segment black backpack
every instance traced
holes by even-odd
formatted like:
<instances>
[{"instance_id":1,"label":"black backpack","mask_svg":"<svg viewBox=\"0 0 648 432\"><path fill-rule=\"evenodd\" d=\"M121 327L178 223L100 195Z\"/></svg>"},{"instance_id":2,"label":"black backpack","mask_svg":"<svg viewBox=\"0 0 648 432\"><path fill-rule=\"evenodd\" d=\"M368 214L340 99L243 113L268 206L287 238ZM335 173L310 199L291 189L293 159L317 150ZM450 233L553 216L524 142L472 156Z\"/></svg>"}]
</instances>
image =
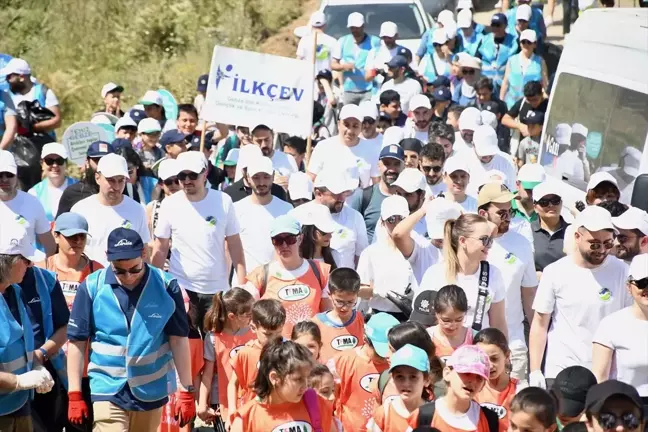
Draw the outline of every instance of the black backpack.
<instances>
[{"instance_id":1,"label":"black backpack","mask_svg":"<svg viewBox=\"0 0 648 432\"><path fill-rule=\"evenodd\" d=\"M431 430L431 426L435 411L435 401L431 401L421 406L419 409L416 429L412 432L427 432ZM482 406L481 410L484 414L486 416L490 432L499 432L499 416L492 410Z\"/></svg>"}]
</instances>

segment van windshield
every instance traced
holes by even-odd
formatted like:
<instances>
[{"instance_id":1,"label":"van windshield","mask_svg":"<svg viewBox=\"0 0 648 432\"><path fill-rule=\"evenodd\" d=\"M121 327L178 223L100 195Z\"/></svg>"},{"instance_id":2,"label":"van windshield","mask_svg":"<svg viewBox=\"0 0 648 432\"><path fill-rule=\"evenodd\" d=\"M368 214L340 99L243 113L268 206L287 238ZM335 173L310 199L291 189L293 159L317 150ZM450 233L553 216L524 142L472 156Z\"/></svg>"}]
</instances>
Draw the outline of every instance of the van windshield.
<instances>
[{"instance_id":1,"label":"van windshield","mask_svg":"<svg viewBox=\"0 0 648 432\"><path fill-rule=\"evenodd\" d=\"M648 95L626 88L589 78L562 72L557 78L557 82L552 91L552 101L543 139L541 162L549 174L556 176L585 191L590 174L601 171L606 171L616 178L621 192L621 200L630 203L635 178L639 173L641 159L648 133ZM573 126L577 123L583 126L576 126L572 131L581 131L586 134L583 139L576 135L570 135L568 125Z\"/></svg>"},{"instance_id":2,"label":"van windshield","mask_svg":"<svg viewBox=\"0 0 648 432\"><path fill-rule=\"evenodd\" d=\"M380 31L380 27L383 22L391 21L397 24L399 39L420 39L425 29L425 25L423 19L419 10L414 3L377 3L375 4L368 3L362 4L340 5L327 5L324 10L327 20L326 33L331 36L337 39L349 33L347 26L347 19L349 15L354 12L359 12L365 17L365 32L372 35L378 35Z\"/></svg>"}]
</instances>

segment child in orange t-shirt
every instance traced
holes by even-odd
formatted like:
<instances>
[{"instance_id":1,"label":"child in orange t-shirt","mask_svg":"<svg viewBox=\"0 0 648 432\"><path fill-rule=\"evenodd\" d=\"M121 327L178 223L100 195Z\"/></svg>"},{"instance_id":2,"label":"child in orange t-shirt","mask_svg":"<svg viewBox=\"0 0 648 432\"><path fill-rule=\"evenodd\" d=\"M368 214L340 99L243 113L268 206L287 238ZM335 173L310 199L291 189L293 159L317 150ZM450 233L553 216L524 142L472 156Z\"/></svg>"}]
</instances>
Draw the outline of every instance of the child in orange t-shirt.
<instances>
[{"instance_id":1,"label":"child in orange t-shirt","mask_svg":"<svg viewBox=\"0 0 648 432\"><path fill-rule=\"evenodd\" d=\"M257 397L247 403L235 413L230 432L304 431L321 430L325 432L335 432L331 404L308 387L308 379L314 364L311 353L303 346L292 341L283 341L276 337L263 348L258 374L254 383L254 391Z\"/></svg>"},{"instance_id":2,"label":"child in orange t-shirt","mask_svg":"<svg viewBox=\"0 0 648 432\"><path fill-rule=\"evenodd\" d=\"M371 317L365 326L364 345L351 350L347 350L330 360L327 364L336 379L337 391L336 414L340 419L345 430L366 432L366 426L374 411L376 402L371 392L371 384L373 380L377 380L381 372L388 368L389 343L387 335L390 329L399 323L397 319L387 313L377 313Z\"/></svg>"},{"instance_id":3,"label":"child in orange t-shirt","mask_svg":"<svg viewBox=\"0 0 648 432\"><path fill-rule=\"evenodd\" d=\"M481 392L477 395L476 400L483 406L490 408L498 414L500 427L500 431L508 431L510 415L510 404L516 394L518 381L510 376L509 372L510 364L510 352L507 340L504 334L499 330L495 328L487 328L477 333L474 338L475 345L481 348L489 357L491 367L489 378Z\"/></svg>"},{"instance_id":4,"label":"child in orange t-shirt","mask_svg":"<svg viewBox=\"0 0 648 432\"><path fill-rule=\"evenodd\" d=\"M225 293L221 292L214 295L211 306L205 316L205 326L204 355L205 365L201 383L197 414L201 419L209 424L214 423L214 430L224 430L225 420L229 418L228 413L227 388L232 371L230 361L245 344L254 338L254 333L249 330L252 307L254 300L252 295L244 289L235 287Z\"/></svg>"},{"instance_id":5,"label":"child in orange t-shirt","mask_svg":"<svg viewBox=\"0 0 648 432\"><path fill-rule=\"evenodd\" d=\"M280 336L286 319L286 311L277 299L262 299L253 304L250 328L257 338L249 341L230 361L232 368L232 372L227 389L228 419L225 419L228 427L236 410L255 397L253 385L258 373L262 348L273 339Z\"/></svg>"},{"instance_id":6,"label":"child in orange t-shirt","mask_svg":"<svg viewBox=\"0 0 648 432\"><path fill-rule=\"evenodd\" d=\"M314 361L319 362L321 361L320 356L322 345L322 336L319 327L312 321L301 321L293 327L291 335L291 340L304 346L311 352Z\"/></svg>"},{"instance_id":7,"label":"child in orange t-shirt","mask_svg":"<svg viewBox=\"0 0 648 432\"><path fill-rule=\"evenodd\" d=\"M466 345L471 345L473 334L472 329L464 327L464 319L468 309L468 303L467 298L463 289L456 285L448 285L443 287L438 291L433 304L437 325L427 329L436 348L436 355L444 362L458 347Z\"/></svg>"},{"instance_id":8,"label":"child in orange t-shirt","mask_svg":"<svg viewBox=\"0 0 648 432\"><path fill-rule=\"evenodd\" d=\"M553 396L543 389L538 387L528 387L520 391L513 399L510 405L510 430L514 432L523 431L552 432L558 431L557 418L558 414Z\"/></svg>"},{"instance_id":9,"label":"child in orange t-shirt","mask_svg":"<svg viewBox=\"0 0 648 432\"><path fill-rule=\"evenodd\" d=\"M473 345L467 345L459 348L447 359L443 374L443 378L447 385L447 392L445 396L422 406L410 416L408 432L422 426L432 426L444 432L489 432L498 430L498 421L497 416L493 411L482 407L473 400L483 388L489 376L490 364L488 357L480 348ZM431 408L434 415L428 416ZM489 422L494 424L494 428L489 427Z\"/></svg>"},{"instance_id":10,"label":"child in orange t-shirt","mask_svg":"<svg viewBox=\"0 0 648 432\"><path fill-rule=\"evenodd\" d=\"M407 429L409 416L428 400L427 388L430 382L430 362L427 353L422 349L411 344L407 344L391 355L389 372L398 392L399 396L388 401L377 407L367 425L367 432L401 432Z\"/></svg>"},{"instance_id":11,"label":"child in orange t-shirt","mask_svg":"<svg viewBox=\"0 0 648 432\"><path fill-rule=\"evenodd\" d=\"M360 277L355 270L348 268L339 268L330 273L329 284L329 295L332 305L332 310L317 314L313 320L319 327L322 335L321 361L325 363L341 352L355 348L362 339L364 332L364 319L361 313L355 309L360 288Z\"/></svg>"}]
</instances>

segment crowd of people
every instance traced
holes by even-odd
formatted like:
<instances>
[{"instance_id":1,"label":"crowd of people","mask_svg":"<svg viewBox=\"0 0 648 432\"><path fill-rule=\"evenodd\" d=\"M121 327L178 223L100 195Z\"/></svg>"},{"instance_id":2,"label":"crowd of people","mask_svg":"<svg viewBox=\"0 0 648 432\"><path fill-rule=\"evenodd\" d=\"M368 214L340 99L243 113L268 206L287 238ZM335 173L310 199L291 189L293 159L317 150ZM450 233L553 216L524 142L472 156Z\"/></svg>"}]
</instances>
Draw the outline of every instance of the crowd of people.
<instances>
[{"instance_id":1,"label":"crowd of people","mask_svg":"<svg viewBox=\"0 0 648 432\"><path fill-rule=\"evenodd\" d=\"M415 54L398 44L398 25L384 22L378 36L365 34L363 14L349 14L349 34L337 41L326 34L326 15L314 12L296 57L317 60L312 137L288 136L252 117L247 125L200 124L209 75L199 76L195 101L178 105L178 118L167 118L161 93L150 89L131 110L121 109L123 86L108 82L99 93L105 105L93 117L113 124L115 141L89 144L79 178L71 177L69 148L55 141L62 114L54 92L33 78L28 62L14 58L1 72L10 86L2 95L3 132L0 148L0 431L190 431L200 421L217 432L316 431L402 432L407 431L475 432L643 431L648 423L648 213L622 202L617 178L605 172L590 172L582 155L587 126L560 124L557 133L573 156L565 169L580 170L588 183L585 199L574 208L563 203L563 188L537 161L551 77L540 55L546 34L542 14L523 0L507 12L494 14L488 30L473 21L471 0L459 0L457 11L443 11Z\"/></svg>"}]
</instances>

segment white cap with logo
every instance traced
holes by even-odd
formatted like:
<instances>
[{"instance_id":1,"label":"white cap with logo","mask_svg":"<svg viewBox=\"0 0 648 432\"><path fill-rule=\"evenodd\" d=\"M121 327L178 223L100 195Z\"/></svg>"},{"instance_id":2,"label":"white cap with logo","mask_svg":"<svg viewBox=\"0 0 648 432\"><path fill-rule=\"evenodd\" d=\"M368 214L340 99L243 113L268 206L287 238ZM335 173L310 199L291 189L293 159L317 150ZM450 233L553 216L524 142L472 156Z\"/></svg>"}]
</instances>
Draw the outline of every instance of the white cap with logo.
<instances>
[{"instance_id":1,"label":"white cap with logo","mask_svg":"<svg viewBox=\"0 0 648 432\"><path fill-rule=\"evenodd\" d=\"M636 207L629 207L624 213L617 217L613 217L612 221L615 227L622 229L631 230L635 229L640 231L644 236L648 235L648 213Z\"/></svg>"},{"instance_id":2,"label":"white cap with logo","mask_svg":"<svg viewBox=\"0 0 648 432\"><path fill-rule=\"evenodd\" d=\"M397 180L391 186L397 186L403 189L407 193L412 193L421 190L425 191L427 187L425 176L421 171L415 168L405 168L398 176Z\"/></svg>"},{"instance_id":3,"label":"white cap with logo","mask_svg":"<svg viewBox=\"0 0 648 432\"><path fill-rule=\"evenodd\" d=\"M102 157L99 161L97 167L97 172L102 174L104 177L109 178L121 176L129 179L128 166L127 162L125 158L119 155L114 153L110 153Z\"/></svg>"},{"instance_id":4,"label":"white cap with logo","mask_svg":"<svg viewBox=\"0 0 648 432\"><path fill-rule=\"evenodd\" d=\"M44 253L36 249L34 245L30 242L28 233L24 227L14 221L4 221L0 226L0 254L7 255L20 255L32 262L36 262L43 261L46 257Z\"/></svg>"}]
</instances>

